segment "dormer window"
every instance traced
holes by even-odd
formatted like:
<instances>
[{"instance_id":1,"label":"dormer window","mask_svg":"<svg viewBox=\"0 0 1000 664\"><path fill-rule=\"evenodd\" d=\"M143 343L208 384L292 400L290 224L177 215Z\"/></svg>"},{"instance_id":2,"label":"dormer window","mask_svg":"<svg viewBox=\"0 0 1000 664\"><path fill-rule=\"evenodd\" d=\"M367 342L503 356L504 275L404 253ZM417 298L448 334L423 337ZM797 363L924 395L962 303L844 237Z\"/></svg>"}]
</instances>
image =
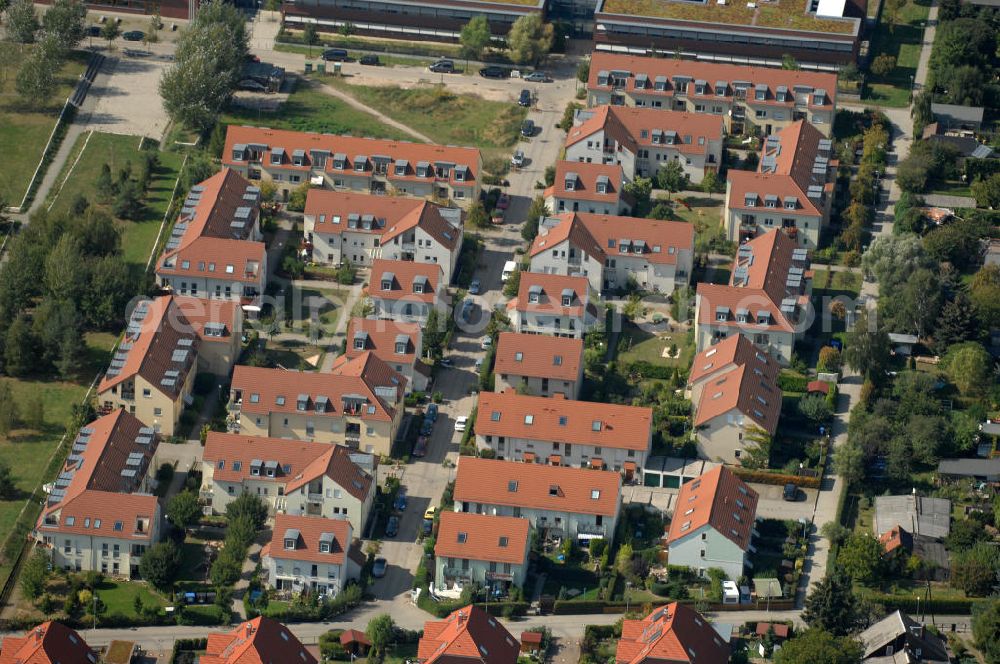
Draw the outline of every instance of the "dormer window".
<instances>
[{"instance_id":1,"label":"dormer window","mask_svg":"<svg viewBox=\"0 0 1000 664\"><path fill-rule=\"evenodd\" d=\"M575 191L575 185L578 177L576 173L568 173L565 178L565 191Z\"/></svg>"},{"instance_id":2,"label":"dormer window","mask_svg":"<svg viewBox=\"0 0 1000 664\"><path fill-rule=\"evenodd\" d=\"M765 198L765 208L777 208L777 196L773 195L766 195Z\"/></svg>"},{"instance_id":3,"label":"dormer window","mask_svg":"<svg viewBox=\"0 0 1000 664\"><path fill-rule=\"evenodd\" d=\"M422 294L429 291L426 277L419 276L414 279L413 286L413 292L418 294Z\"/></svg>"},{"instance_id":4,"label":"dormer window","mask_svg":"<svg viewBox=\"0 0 1000 664\"><path fill-rule=\"evenodd\" d=\"M354 340L354 350L365 350L366 341L365 337L356 337Z\"/></svg>"},{"instance_id":5,"label":"dormer window","mask_svg":"<svg viewBox=\"0 0 1000 664\"><path fill-rule=\"evenodd\" d=\"M729 320L730 311L729 307L721 306L716 308L716 321L724 322Z\"/></svg>"},{"instance_id":6,"label":"dormer window","mask_svg":"<svg viewBox=\"0 0 1000 664\"><path fill-rule=\"evenodd\" d=\"M233 146L232 155L232 161L244 161L246 158L245 154L248 147L244 144L237 144Z\"/></svg>"},{"instance_id":7,"label":"dormer window","mask_svg":"<svg viewBox=\"0 0 1000 664\"><path fill-rule=\"evenodd\" d=\"M293 153L293 164L296 166L301 166L305 165L305 154L304 150L295 150Z\"/></svg>"},{"instance_id":8,"label":"dormer window","mask_svg":"<svg viewBox=\"0 0 1000 664\"><path fill-rule=\"evenodd\" d=\"M455 180L461 182L465 182L468 170L467 166L460 165L455 168Z\"/></svg>"},{"instance_id":9,"label":"dormer window","mask_svg":"<svg viewBox=\"0 0 1000 664\"><path fill-rule=\"evenodd\" d=\"M333 164L334 162L334 169L339 170L344 170L346 167L347 155L343 153L337 153L334 156Z\"/></svg>"},{"instance_id":10,"label":"dormer window","mask_svg":"<svg viewBox=\"0 0 1000 664\"><path fill-rule=\"evenodd\" d=\"M281 165L283 161L284 152L283 148L276 147L272 148L271 155L270 163L273 165Z\"/></svg>"},{"instance_id":11,"label":"dormer window","mask_svg":"<svg viewBox=\"0 0 1000 664\"><path fill-rule=\"evenodd\" d=\"M610 187L610 183L609 179L605 176L599 176L596 184L597 192L600 194L604 194L608 193Z\"/></svg>"},{"instance_id":12,"label":"dormer window","mask_svg":"<svg viewBox=\"0 0 1000 664\"><path fill-rule=\"evenodd\" d=\"M697 95L705 95L707 92L707 82L703 80L696 80L695 83L695 90Z\"/></svg>"},{"instance_id":13,"label":"dormer window","mask_svg":"<svg viewBox=\"0 0 1000 664\"><path fill-rule=\"evenodd\" d=\"M394 174L397 176L405 176L406 174L408 162L405 160L396 160L394 167Z\"/></svg>"},{"instance_id":14,"label":"dormer window","mask_svg":"<svg viewBox=\"0 0 1000 664\"><path fill-rule=\"evenodd\" d=\"M813 93L812 98L812 104L818 106L826 104L826 91L822 89L818 89Z\"/></svg>"},{"instance_id":15,"label":"dormer window","mask_svg":"<svg viewBox=\"0 0 1000 664\"><path fill-rule=\"evenodd\" d=\"M570 296L565 296L565 294L562 298L562 305L565 307L571 306L572 301L572 297Z\"/></svg>"},{"instance_id":16,"label":"dormer window","mask_svg":"<svg viewBox=\"0 0 1000 664\"><path fill-rule=\"evenodd\" d=\"M723 81L717 81L715 85L715 95L719 97L724 97L726 93L727 87L727 82Z\"/></svg>"},{"instance_id":17,"label":"dormer window","mask_svg":"<svg viewBox=\"0 0 1000 664\"><path fill-rule=\"evenodd\" d=\"M392 290L392 284L394 279L394 275L388 273L381 276L381 291L388 291Z\"/></svg>"},{"instance_id":18,"label":"dormer window","mask_svg":"<svg viewBox=\"0 0 1000 664\"><path fill-rule=\"evenodd\" d=\"M770 312L761 310L756 313L756 321L758 325L769 325L771 321L771 317Z\"/></svg>"},{"instance_id":19,"label":"dormer window","mask_svg":"<svg viewBox=\"0 0 1000 664\"><path fill-rule=\"evenodd\" d=\"M308 395L304 394L299 394L297 400L296 409L301 412L307 411L308 407L308 403L309 399Z\"/></svg>"},{"instance_id":20,"label":"dormer window","mask_svg":"<svg viewBox=\"0 0 1000 664\"><path fill-rule=\"evenodd\" d=\"M758 197L756 193L746 193L744 197L744 203L746 207L755 207Z\"/></svg>"},{"instance_id":21,"label":"dormer window","mask_svg":"<svg viewBox=\"0 0 1000 664\"><path fill-rule=\"evenodd\" d=\"M666 91L667 87L667 78L664 76L657 76L654 80L654 91Z\"/></svg>"},{"instance_id":22,"label":"dormer window","mask_svg":"<svg viewBox=\"0 0 1000 664\"><path fill-rule=\"evenodd\" d=\"M797 198L793 196L788 196L783 199L784 209L789 210L795 210L797 207Z\"/></svg>"},{"instance_id":23,"label":"dormer window","mask_svg":"<svg viewBox=\"0 0 1000 664\"><path fill-rule=\"evenodd\" d=\"M749 311L746 309L738 309L736 312L736 321L740 323L747 323L749 319Z\"/></svg>"},{"instance_id":24,"label":"dormer window","mask_svg":"<svg viewBox=\"0 0 1000 664\"><path fill-rule=\"evenodd\" d=\"M549 490L549 496L553 496L554 497L559 495L559 489L558 485L550 485Z\"/></svg>"},{"instance_id":25,"label":"dormer window","mask_svg":"<svg viewBox=\"0 0 1000 664\"><path fill-rule=\"evenodd\" d=\"M776 90L776 100L780 102L788 101L788 91L786 86L778 86Z\"/></svg>"},{"instance_id":26,"label":"dormer window","mask_svg":"<svg viewBox=\"0 0 1000 664\"><path fill-rule=\"evenodd\" d=\"M359 156L354 159L353 163L355 172L364 172L366 169L368 159L367 156Z\"/></svg>"},{"instance_id":27,"label":"dormer window","mask_svg":"<svg viewBox=\"0 0 1000 664\"><path fill-rule=\"evenodd\" d=\"M602 70L598 73L597 82L598 86L608 86L610 83L610 77L607 71Z\"/></svg>"},{"instance_id":28,"label":"dormer window","mask_svg":"<svg viewBox=\"0 0 1000 664\"><path fill-rule=\"evenodd\" d=\"M284 548L287 550L294 550L296 547L296 540L291 538L285 538L284 541Z\"/></svg>"},{"instance_id":29,"label":"dormer window","mask_svg":"<svg viewBox=\"0 0 1000 664\"><path fill-rule=\"evenodd\" d=\"M328 542L320 542L319 547L320 552L323 553L329 553L330 551L330 546Z\"/></svg>"},{"instance_id":30,"label":"dormer window","mask_svg":"<svg viewBox=\"0 0 1000 664\"><path fill-rule=\"evenodd\" d=\"M529 303L535 304L539 303L542 290L540 286L534 285L529 288L528 299Z\"/></svg>"},{"instance_id":31,"label":"dormer window","mask_svg":"<svg viewBox=\"0 0 1000 664\"><path fill-rule=\"evenodd\" d=\"M755 92L754 96L755 100L760 101L765 101L767 98L768 88L766 84L756 84L755 87Z\"/></svg>"},{"instance_id":32,"label":"dormer window","mask_svg":"<svg viewBox=\"0 0 1000 664\"><path fill-rule=\"evenodd\" d=\"M676 93L681 94L686 94L688 86L690 80L688 77L680 76L675 76L673 80L674 87Z\"/></svg>"},{"instance_id":33,"label":"dormer window","mask_svg":"<svg viewBox=\"0 0 1000 664\"><path fill-rule=\"evenodd\" d=\"M408 347L409 338L404 335L401 335L396 338L395 345L395 350L396 354L406 354Z\"/></svg>"}]
</instances>

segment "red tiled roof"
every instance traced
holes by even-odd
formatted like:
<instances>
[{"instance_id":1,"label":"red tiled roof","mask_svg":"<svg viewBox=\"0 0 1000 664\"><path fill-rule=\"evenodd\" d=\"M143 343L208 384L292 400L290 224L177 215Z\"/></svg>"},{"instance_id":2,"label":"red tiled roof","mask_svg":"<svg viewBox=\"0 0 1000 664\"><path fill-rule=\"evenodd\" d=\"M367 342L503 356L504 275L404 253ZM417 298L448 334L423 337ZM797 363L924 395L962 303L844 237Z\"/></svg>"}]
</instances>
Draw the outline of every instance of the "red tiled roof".
<instances>
[{"instance_id":1,"label":"red tiled roof","mask_svg":"<svg viewBox=\"0 0 1000 664\"><path fill-rule=\"evenodd\" d=\"M23 636L5 636L0 645L0 664L94 664L98 661L96 655L76 631L57 622L48 621L38 625Z\"/></svg>"},{"instance_id":2,"label":"red tiled roof","mask_svg":"<svg viewBox=\"0 0 1000 664\"><path fill-rule=\"evenodd\" d=\"M432 167L437 163L446 163L469 168L465 181L456 180L454 167L449 178L453 184L473 184L479 176L480 151L476 148L444 146L387 140L241 126L229 126L222 161L225 166L241 165L245 162L233 160L234 145L261 145L261 161L265 168L273 168L271 161L272 148L281 147L288 156L296 150L305 151L304 166L296 167L285 159L279 168L304 171L313 170L312 153L316 151L328 153L323 171L332 174L349 174L354 172L354 159L366 156L366 175L372 175L371 158L382 154L391 160L386 177L390 180L402 180L434 182L436 177L417 177L416 168L419 162L428 162ZM347 158L346 169L335 170L333 156L344 153ZM407 161L405 175L395 175L396 160Z\"/></svg>"},{"instance_id":3,"label":"red tiled roof","mask_svg":"<svg viewBox=\"0 0 1000 664\"><path fill-rule=\"evenodd\" d=\"M776 96L777 86L785 86L793 101L795 87L807 87L813 90L825 90L824 104L820 106L814 105L811 93L807 104L813 108L832 108L837 89L837 74L798 70L793 70L667 58L644 57L595 51L591 57L588 90L611 89L597 83L601 72L629 72L626 87L627 92L648 95L661 94L665 96L674 96L673 77L680 75L689 77L692 81L688 86L686 96L692 99L706 99L715 98L715 84L721 80L727 83L726 98L732 99L733 93L733 82L738 81L750 83L748 103L759 104L792 106L794 101L778 102ZM765 83L768 87L768 101L762 102L753 100L753 87ZM667 90L661 93L652 88L658 75L667 78ZM707 82L707 95L696 95L693 82L700 79ZM635 74L646 74L649 87L637 90Z\"/></svg>"},{"instance_id":4,"label":"red tiled roof","mask_svg":"<svg viewBox=\"0 0 1000 664\"><path fill-rule=\"evenodd\" d=\"M285 559L316 563L347 565L347 552L352 543L352 529L349 521L345 519L333 519L314 516L295 516L278 512L275 517L271 540L269 544L269 556L273 559ZM295 540L295 548L291 550L285 547L285 535L293 535L292 531L298 531ZM320 552L320 541L325 537L331 537L329 552Z\"/></svg>"},{"instance_id":5,"label":"red tiled roof","mask_svg":"<svg viewBox=\"0 0 1000 664\"><path fill-rule=\"evenodd\" d=\"M898 524L884 533L879 537L879 541L882 545L886 554L891 553L902 547L904 549L908 551L912 549L912 535L900 526Z\"/></svg>"},{"instance_id":6,"label":"red tiled roof","mask_svg":"<svg viewBox=\"0 0 1000 664\"><path fill-rule=\"evenodd\" d=\"M696 611L678 602L674 602L654 610L643 620L624 620L622 627L622 634L617 647L615 659L615 664L656 664L660 663L723 664L729 661L730 645L724 642L712 625Z\"/></svg>"},{"instance_id":7,"label":"red tiled roof","mask_svg":"<svg viewBox=\"0 0 1000 664\"><path fill-rule=\"evenodd\" d=\"M498 338L495 354L494 373L499 374L545 378L572 382L578 379L583 356L583 340L579 339L508 332L502 332Z\"/></svg>"},{"instance_id":8,"label":"red tiled roof","mask_svg":"<svg viewBox=\"0 0 1000 664\"><path fill-rule=\"evenodd\" d=\"M600 201L612 203L617 202L623 194L624 182L624 174L621 166L616 164L589 163L561 160L556 162L556 172L551 194L559 198ZM598 178L606 178L607 187L605 193L599 193L597 189ZM571 180L573 184L573 190L566 189L567 180ZM570 173L575 174L573 178L568 177Z\"/></svg>"},{"instance_id":9,"label":"red tiled roof","mask_svg":"<svg viewBox=\"0 0 1000 664\"><path fill-rule=\"evenodd\" d=\"M502 505L580 514L587 514L613 517L618 513L621 478L620 473L587 469L536 464L528 464L466 456L459 459L454 489L455 501L471 502L487 505Z\"/></svg>"},{"instance_id":10,"label":"red tiled roof","mask_svg":"<svg viewBox=\"0 0 1000 664\"><path fill-rule=\"evenodd\" d=\"M434 303L438 293L438 288L444 277L441 266L433 263L421 263L414 261L377 259L372 262L370 270L370 283L367 291L371 297L388 300L405 300L428 303ZM425 279L422 293L413 292L414 281L421 277ZM391 290L382 290L382 279L391 274Z\"/></svg>"},{"instance_id":11,"label":"red tiled roof","mask_svg":"<svg viewBox=\"0 0 1000 664\"><path fill-rule=\"evenodd\" d=\"M521 312L581 317L589 307L589 282L585 276L570 276L532 272L521 272L518 293L514 307ZM572 291L572 298L569 306L562 305L562 293L567 290ZM531 302L531 296L533 289L541 289L537 302Z\"/></svg>"},{"instance_id":12,"label":"red tiled roof","mask_svg":"<svg viewBox=\"0 0 1000 664\"><path fill-rule=\"evenodd\" d=\"M694 423L697 428L734 410L738 410L743 416L752 420L761 428L773 435L776 431L781 409L781 391L774 382L756 374L750 366L743 365L716 378L712 378L705 386L695 412Z\"/></svg>"},{"instance_id":13,"label":"red tiled roof","mask_svg":"<svg viewBox=\"0 0 1000 664\"><path fill-rule=\"evenodd\" d=\"M759 495L725 466L717 466L693 481L683 484L678 495L667 538L668 545L687 537L707 525L711 527L745 551L749 546Z\"/></svg>"},{"instance_id":14,"label":"red tiled roof","mask_svg":"<svg viewBox=\"0 0 1000 664\"><path fill-rule=\"evenodd\" d=\"M527 562L527 547L530 530L528 519L521 518L448 511L443 511L440 516L439 528L435 546L435 556L520 565Z\"/></svg>"},{"instance_id":15,"label":"red tiled roof","mask_svg":"<svg viewBox=\"0 0 1000 664\"><path fill-rule=\"evenodd\" d=\"M261 282L266 254L266 247L262 242L206 237L199 237L174 251L165 253L157 269L157 274L180 277L209 278L228 281L255 284Z\"/></svg>"},{"instance_id":16,"label":"red tiled roof","mask_svg":"<svg viewBox=\"0 0 1000 664\"><path fill-rule=\"evenodd\" d=\"M720 115L682 112L652 108L603 105L586 110L592 115L568 132L565 144L568 148L604 129L605 134L634 153L641 147L670 148L682 153L703 154L708 152L709 142L722 140L723 122ZM679 142L672 144L653 143L653 132L658 131L675 131Z\"/></svg>"},{"instance_id":17,"label":"red tiled roof","mask_svg":"<svg viewBox=\"0 0 1000 664\"><path fill-rule=\"evenodd\" d=\"M488 664L515 664L518 658L519 644L501 623L481 609L471 605L455 611L443 620L425 622L423 635L419 643L417 657L424 664L458 664L462 662Z\"/></svg>"},{"instance_id":18,"label":"red tiled roof","mask_svg":"<svg viewBox=\"0 0 1000 664\"><path fill-rule=\"evenodd\" d=\"M180 311L203 343L229 342L236 328L238 321L242 320L243 313L238 303L232 300L200 298L174 295L173 299ZM205 327L209 322L223 325L221 336L206 333Z\"/></svg>"},{"instance_id":19,"label":"red tiled roof","mask_svg":"<svg viewBox=\"0 0 1000 664\"><path fill-rule=\"evenodd\" d=\"M762 378L773 383L777 378L780 368L776 360L758 348L744 335L732 335L699 353L694 357L687 384L692 385L705 378L721 371L743 366L750 365L754 373L760 372Z\"/></svg>"},{"instance_id":20,"label":"red tiled roof","mask_svg":"<svg viewBox=\"0 0 1000 664\"><path fill-rule=\"evenodd\" d=\"M199 664L318 664L317 660L285 626L269 618L259 617L242 624L229 633L209 633L206 653L200 657Z\"/></svg>"},{"instance_id":21,"label":"red tiled roof","mask_svg":"<svg viewBox=\"0 0 1000 664\"><path fill-rule=\"evenodd\" d=\"M413 364L417 359L416 352L418 345L422 338L422 329L418 324L387 320L352 317L348 323L346 357L352 360L368 350L387 363ZM402 334L408 338L405 354L396 353L396 341ZM355 337L360 333L365 334L365 345L363 350L355 349Z\"/></svg>"},{"instance_id":22,"label":"red tiled roof","mask_svg":"<svg viewBox=\"0 0 1000 664\"><path fill-rule=\"evenodd\" d=\"M790 629L787 624L781 623L758 622L756 626L755 633L759 636L763 637L767 634L770 628L773 628L775 637L784 639L789 637Z\"/></svg>"},{"instance_id":23,"label":"red tiled roof","mask_svg":"<svg viewBox=\"0 0 1000 664\"><path fill-rule=\"evenodd\" d=\"M651 444L652 412L651 408L561 399L520 395L513 392L481 392L479 398L475 428L476 435L491 435L530 440L536 440L606 447L614 449L628 449L646 452Z\"/></svg>"},{"instance_id":24,"label":"red tiled roof","mask_svg":"<svg viewBox=\"0 0 1000 664\"><path fill-rule=\"evenodd\" d=\"M807 393L813 393L828 394L830 389L830 383L819 380L815 380L807 383Z\"/></svg>"},{"instance_id":25,"label":"red tiled roof","mask_svg":"<svg viewBox=\"0 0 1000 664\"><path fill-rule=\"evenodd\" d=\"M634 258L638 255L634 252L637 240L643 242L641 256L648 262L662 264L676 264L679 250L693 251L694 241L694 227L689 223L617 216L569 212L556 216L562 220L558 225L549 230L541 229L533 242L529 255L534 256L569 238L571 243L603 263L605 257L629 256ZM622 252L621 239L629 239L628 251Z\"/></svg>"},{"instance_id":26,"label":"red tiled roof","mask_svg":"<svg viewBox=\"0 0 1000 664\"><path fill-rule=\"evenodd\" d=\"M372 644L364 632L356 629L348 629L343 632L340 637L340 643L343 645L347 645L355 643L367 646Z\"/></svg>"}]
</instances>

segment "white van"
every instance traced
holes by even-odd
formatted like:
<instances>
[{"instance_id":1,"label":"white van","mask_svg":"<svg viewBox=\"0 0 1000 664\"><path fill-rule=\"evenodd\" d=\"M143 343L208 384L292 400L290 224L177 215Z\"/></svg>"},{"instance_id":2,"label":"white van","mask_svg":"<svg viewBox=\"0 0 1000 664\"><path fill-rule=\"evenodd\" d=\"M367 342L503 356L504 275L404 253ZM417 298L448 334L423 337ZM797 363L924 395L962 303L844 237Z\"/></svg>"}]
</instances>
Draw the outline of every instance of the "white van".
<instances>
[{"instance_id":1,"label":"white van","mask_svg":"<svg viewBox=\"0 0 1000 664\"><path fill-rule=\"evenodd\" d=\"M502 282L506 282L516 270L517 266L515 261L507 261L504 265L502 274L501 279Z\"/></svg>"}]
</instances>

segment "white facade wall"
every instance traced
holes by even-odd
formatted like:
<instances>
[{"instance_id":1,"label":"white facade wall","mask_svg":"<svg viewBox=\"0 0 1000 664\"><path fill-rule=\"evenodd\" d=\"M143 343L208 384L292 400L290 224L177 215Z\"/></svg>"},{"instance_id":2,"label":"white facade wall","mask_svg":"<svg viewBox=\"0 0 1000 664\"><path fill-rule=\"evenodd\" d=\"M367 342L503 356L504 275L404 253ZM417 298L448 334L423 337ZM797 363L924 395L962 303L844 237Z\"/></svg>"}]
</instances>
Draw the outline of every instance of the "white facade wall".
<instances>
[{"instance_id":1,"label":"white facade wall","mask_svg":"<svg viewBox=\"0 0 1000 664\"><path fill-rule=\"evenodd\" d=\"M732 541L709 525L692 531L688 536L669 544L669 564L687 566L703 577L709 568L721 568L731 580L738 580L744 573L745 552Z\"/></svg>"},{"instance_id":2,"label":"white facade wall","mask_svg":"<svg viewBox=\"0 0 1000 664\"><path fill-rule=\"evenodd\" d=\"M515 507L468 501L455 501L455 511L500 516L509 516L528 519L534 529L548 529L558 532L563 536L575 539L582 535L587 536L599 536L611 542L614 536L617 520L617 512L620 512L620 496L615 516L605 516L522 507Z\"/></svg>"},{"instance_id":3,"label":"white facade wall","mask_svg":"<svg viewBox=\"0 0 1000 664\"><path fill-rule=\"evenodd\" d=\"M499 581L508 581L519 587L523 586L527 571L528 563L518 565L507 563L501 563L437 556L435 560L435 586L444 587L450 582L457 582L464 586L475 583L486 585ZM527 557L527 547L524 555Z\"/></svg>"},{"instance_id":4,"label":"white facade wall","mask_svg":"<svg viewBox=\"0 0 1000 664\"><path fill-rule=\"evenodd\" d=\"M317 563L281 557L282 551L272 551L263 561L268 572L267 582L269 587L277 589L305 589L316 591L320 595L337 595L348 580L360 578L360 567L345 554L345 564L329 563ZM296 582L301 585L296 588Z\"/></svg>"},{"instance_id":5,"label":"white facade wall","mask_svg":"<svg viewBox=\"0 0 1000 664\"><path fill-rule=\"evenodd\" d=\"M625 462L634 462L637 467L636 472L641 473L652 441L647 441L645 450L629 450L618 448L600 447L584 444L563 444L547 441L481 435L476 433L477 448L491 448L500 459L523 461L525 453L534 453L538 463L548 463L549 456L553 454L562 455L561 466L589 467L591 458L597 457L604 461L608 470L623 471Z\"/></svg>"}]
</instances>

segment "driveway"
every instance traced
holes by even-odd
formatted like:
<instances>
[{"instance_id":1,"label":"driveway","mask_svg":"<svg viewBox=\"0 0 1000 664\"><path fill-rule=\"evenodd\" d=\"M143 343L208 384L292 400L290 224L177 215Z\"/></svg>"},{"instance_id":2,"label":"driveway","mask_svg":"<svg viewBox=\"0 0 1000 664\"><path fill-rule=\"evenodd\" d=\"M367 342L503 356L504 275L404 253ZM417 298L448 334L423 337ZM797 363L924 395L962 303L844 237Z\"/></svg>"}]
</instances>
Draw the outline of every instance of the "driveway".
<instances>
[{"instance_id":1,"label":"driveway","mask_svg":"<svg viewBox=\"0 0 1000 664\"><path fill-rule=\"evenodd\" d=\"M98 98L97 104L86 120L86 129L113 133L148 137L158 141L162 139L169 120L159 95L158 84L162 73L171 62L164 55L153 53L141 55L129 55L119 49L114 60L96 81L90 92ZM134 49L129 45L130 52L135 53L141 51L141 45Z\"/></svg>"}]
</instances>

